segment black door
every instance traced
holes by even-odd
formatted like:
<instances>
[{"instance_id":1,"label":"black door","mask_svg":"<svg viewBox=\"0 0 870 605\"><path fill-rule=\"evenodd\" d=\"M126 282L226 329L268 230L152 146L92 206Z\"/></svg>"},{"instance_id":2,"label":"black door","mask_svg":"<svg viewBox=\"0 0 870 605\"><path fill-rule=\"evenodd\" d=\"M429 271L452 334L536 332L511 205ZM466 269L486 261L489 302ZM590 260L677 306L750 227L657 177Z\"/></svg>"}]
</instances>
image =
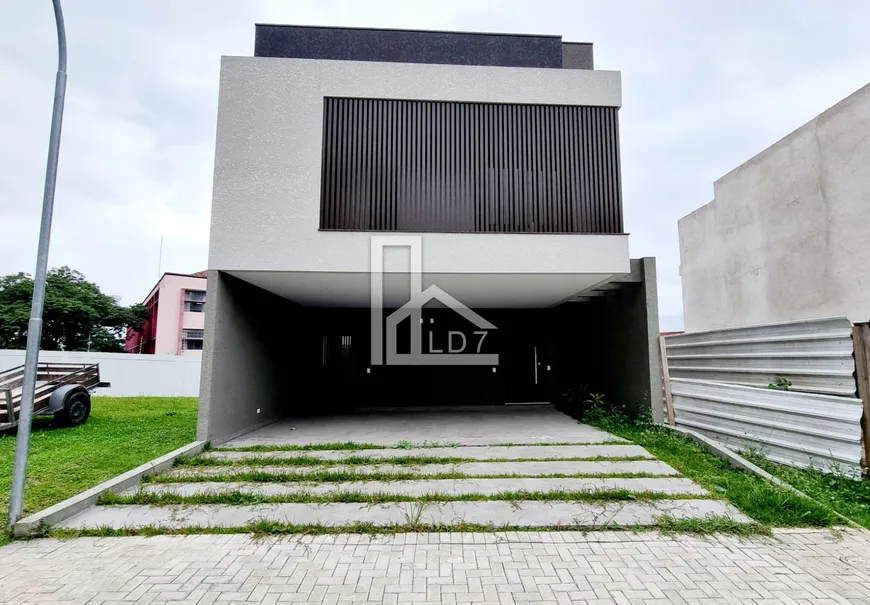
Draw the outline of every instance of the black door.
<instances>
[{"instance_id":1,"label":"black door","mask_svg":"<svg viewBox=\"0 0 870 605\"><path fill-rule=\"evenodd\" d=\"M533 334L519 332L513 334L503 344L500 356L500 367L506 387L506 403L550 402L549 386L550 368L548 358L548 351L542 339Z\"/></svg>"}]
</instances>

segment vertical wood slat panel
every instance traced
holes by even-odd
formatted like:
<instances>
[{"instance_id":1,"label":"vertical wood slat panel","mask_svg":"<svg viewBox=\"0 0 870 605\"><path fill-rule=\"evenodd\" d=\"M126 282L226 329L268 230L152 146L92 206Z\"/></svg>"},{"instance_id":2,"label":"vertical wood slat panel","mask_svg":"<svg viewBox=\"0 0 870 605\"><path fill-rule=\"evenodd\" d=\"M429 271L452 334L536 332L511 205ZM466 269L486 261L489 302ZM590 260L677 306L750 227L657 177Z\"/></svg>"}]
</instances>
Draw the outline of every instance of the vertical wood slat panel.
<instances>
[{"instance_id":1,"label":"vertical wood slat panel","mask_svg":"<svg viewBox=\"0 0 870 605\"><path fill-rule=\"evenodd\" d=\"M332 218L329 214L331 211L331 206L328 202L336 197L333 191L332 183L335 173L326 167L334 165L334 161L327 155L335 152L335 146L333 141L329 140L333 135L334 129L330 128L331 124L334 120L332 116L332 99L324 98L324 116L322 133L323 145L321 156L321 167L322 179L321 192L320 225L332 223Z\"/></svg>"},{"instance_id":2,"label":"vertical wood slat panel","mask_svg":"<svg viewBox=\"0 0 870 605\"><path fill-rule=\"evenodd\" d=\"M334 98L324 99L320 228L326 230L467 232L623 233L617 108Z\"/></svg>"}]
</instances>

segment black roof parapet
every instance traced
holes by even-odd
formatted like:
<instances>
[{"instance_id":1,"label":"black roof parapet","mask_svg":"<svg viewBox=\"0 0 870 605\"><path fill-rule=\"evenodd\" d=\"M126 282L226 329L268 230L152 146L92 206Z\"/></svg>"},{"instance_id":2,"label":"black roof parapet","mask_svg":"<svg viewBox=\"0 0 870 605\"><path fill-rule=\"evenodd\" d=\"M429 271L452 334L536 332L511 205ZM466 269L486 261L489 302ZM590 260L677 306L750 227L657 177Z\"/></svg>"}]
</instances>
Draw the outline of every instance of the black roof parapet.
<instances>
[{"instance_id":1,"label":"black roof parapet","mask_svg":"<svg viewBox=\"0 0 870 605\"><path fill-rule=\"evenodd\" d=\"M592 45L587 43L562 43L561 36L487 33L330 27L256 24L254 56L269 57L462 65L549 68L592 69Z\"/></svg>"}]
</instances>

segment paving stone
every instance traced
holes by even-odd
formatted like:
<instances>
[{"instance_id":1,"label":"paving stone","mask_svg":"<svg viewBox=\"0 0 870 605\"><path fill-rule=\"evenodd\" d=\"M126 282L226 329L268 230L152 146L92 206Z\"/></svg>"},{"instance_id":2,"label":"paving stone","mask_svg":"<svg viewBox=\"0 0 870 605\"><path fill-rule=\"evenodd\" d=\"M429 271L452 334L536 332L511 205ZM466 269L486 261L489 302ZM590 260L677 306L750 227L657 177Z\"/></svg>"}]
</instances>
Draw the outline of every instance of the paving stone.
<instances>
[{"instance_id":1,"label":"paving stone","mask_svg":"<svg viewBox=\"0 0 870 605\"><path fill-rule=\"evenodd\" d=\"M204 466L178 467L166 472L163 476L174 477L211 476L255 471L278 474L307 474L324 471L364 474L383 473L411 473L419 475L434 475L444 473L462 473L472 476L512 475L533 476L560 474L568 475L583 474L615 474L644 473L660 475L678 475L679 473L665 463L655 460L637 461L565 461L488 463L484 462L449 464L393 465L388 464L368 465L298 466L249 466L245 465L223 466Z\"/></svg>"},{"instance_id":2,"label":"paving stone","mask_svg":"<svg viewBox=\"0 0 870 605\"><path fill-rule=\"evenodd\" d=\"M416 457L465 458L476 460L501 459L533 459L619 457L636 457L655 458L639 445L613 445L558 446L516 446L512 447L494 446L422 448L405 449L367 450L284 451L247 452L235 452L213 451L204 453L200 457L227 460L238 460L264 458L296 458L300 456L339 461L348 457L364 457L382 459L411 456Z\"/></svg>"},{"instance_id":3,"label":"paving stone","mask_svg":"<svg viewBox=\"0 0 870 605\"><path fill-rule=\"evenodd\" d=\"M408 496L481 494L490 495L514 491L540 492L573 491L583 492L619 489L626 489L636 493L645 492L678 495L707 495L707 491L688 478L567 478L541 479L529 478L458 480L426 480L379 482L375 481L310 484L288 483L200 482L178 483L152 483L141 486L141 491L150 494L170 493L185 496L236 491L267 496L283 496L295 494L326 495L333 493L395 494ZM138 490L129 490L127 494L134 493Z\"/></svg>"},{"instance_id":4,"label":"paving stone","mask_svg":"<svg viewBox=\"0 0 870 605\"><path fill-rule=\"evenodd\" d=\"M455 524L461 522L484 525L527 527L591 526L600 527L611 525L654 525L660 516L667 514L678 519L703 518L711 515L731 517L742 523L751 520L724 501L694 499L690 500L673 500L590 503L526 501L508 502L500 501L433 503L391 503L374 505L343 503L315 504L268 504L247 506L197 505L144 506L101 506L93 507L60 524L61 527L74 529L108 527L117 529L156 526L167 528L200 527L238 527L264 520L302 525L315 524L334 526L368 523L383 526L416 522L427 524Z\"/></svg>"},{"instance_id":5,"label":"paving stone","mask_svg":"<svg viewBox=\"0 0 870 605\"><path fill-rule=\"evenodd\" d=\"M229 605L231 592L246 592L245 605L270 605L311 601L359 605L457 603L459 595L484 595L480 603L638 603L644 605L699 603L799 603L870 603L870 532L847 529L837 536L826 530L775 531L775 538L738 538L727 536L660 535L654 532L531 532L261 537L242 535L206 535L109 538L43 539L12 543L0 549L0 603L12 605L35 603L69 604L166 603L166 594L152 578L184 576L177 603L195 605ZM322 596L313 595L319 580L331 581Z\"/></svg>"}]
</instances>

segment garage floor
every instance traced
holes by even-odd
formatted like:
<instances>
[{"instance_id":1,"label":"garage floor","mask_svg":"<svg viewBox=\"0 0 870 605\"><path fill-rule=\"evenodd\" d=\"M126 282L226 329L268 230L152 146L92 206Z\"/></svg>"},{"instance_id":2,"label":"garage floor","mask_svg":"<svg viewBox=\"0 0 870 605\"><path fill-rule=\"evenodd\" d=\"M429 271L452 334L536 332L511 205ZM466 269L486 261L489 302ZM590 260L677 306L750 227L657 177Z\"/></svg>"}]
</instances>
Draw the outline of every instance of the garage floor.
<instances>
[{"instance_id":1,"label":"garage floor","mask_svg":"<svg viewBox=\"0 0 870 605\"><path fill-rule=\"evenodd\" d=\"M222 447L235 448L259 445L298 445L318 443L356 442L391 446L403 441L410 441L416 444L435 442L474 446L506 444L573 443L594 443L618 440L607 433L586 425L582 425L548 405L516 405L424 411L402 410L340 416L290 419L273 424L226 443Z\"/></svg>"}]
</instances>

